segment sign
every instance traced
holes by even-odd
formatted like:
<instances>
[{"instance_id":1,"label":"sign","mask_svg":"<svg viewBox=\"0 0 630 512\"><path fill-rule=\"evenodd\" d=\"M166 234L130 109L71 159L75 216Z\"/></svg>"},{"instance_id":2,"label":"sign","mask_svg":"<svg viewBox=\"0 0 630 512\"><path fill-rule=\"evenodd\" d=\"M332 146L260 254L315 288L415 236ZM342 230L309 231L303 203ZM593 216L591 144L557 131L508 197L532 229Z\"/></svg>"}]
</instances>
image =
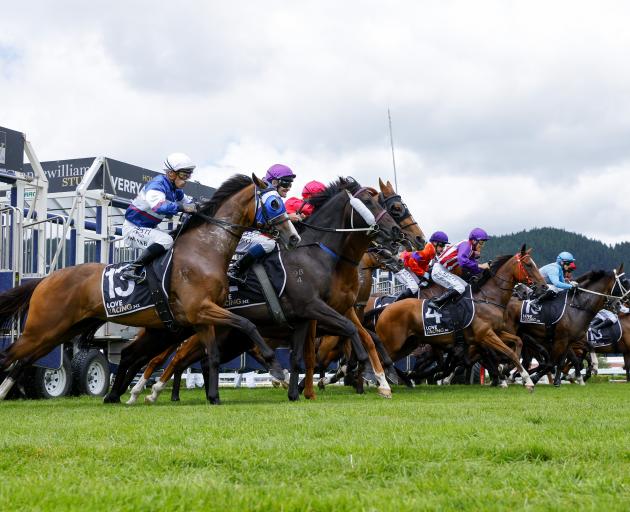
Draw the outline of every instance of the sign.
<instances>
[{"instance_id":1,"label":"sign","mask_svg":"<svg viewBox=\"0 0 630 512\"><path fill-rule=\"evenodd\" d=\"M0 169L16 172L23 172L24 143L24 134L20 132L8 129L0 126Z\"/></svg>"}]
</instances>

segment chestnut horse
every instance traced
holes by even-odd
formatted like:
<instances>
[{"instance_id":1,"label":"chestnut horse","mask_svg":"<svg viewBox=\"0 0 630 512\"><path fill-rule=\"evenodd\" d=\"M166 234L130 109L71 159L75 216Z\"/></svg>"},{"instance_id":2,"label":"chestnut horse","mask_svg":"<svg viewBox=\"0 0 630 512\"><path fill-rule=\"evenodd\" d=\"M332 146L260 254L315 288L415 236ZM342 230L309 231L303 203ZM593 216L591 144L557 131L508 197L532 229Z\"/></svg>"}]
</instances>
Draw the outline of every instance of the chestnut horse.
<instances>
[{"instance_id":1,"label":"chestnut horse","mask_svg":"<svg viewBox=\"0 0 630 512\"><path fill-rule=\"evenodd\" d=\"M266 344L251 322L223 308L227 287L226 273L229 260L242 233L255 223L257 216L265 221L256 227L270 232L288 247L293 248L299 243L300 238L284 210L281 198L275 190L271 190L255 176L235 175L218 188L211 200L203 205L178 232L174 247L169 305L177 324L199 335L210 357L216 352L215 326L230 326L244 331L261 351L264 357L280 376L280 369L274 361L274 353ZM0 386L0 400L6 396L23 367L35 361L66 340L78 334L88 336L107 320L100 286L105 264L89 263L58 270L38 283L35 289L25 290L23 305L16 304L15 312L28 301L28 315L22 336L0 357L0 371L11 367L8 375ZM146 327L150 330L161 330L165 327L153 307L141 311L118 317L115 322L126 325ZM0 322L12 320L9 313ZM265 201L260 200L263 192L267 195Z\"/></svg>"},{"instance_id":2,"label":"chestnut horse","mask_svg":"<svg viewBox=\"0 0 630 512\"><path fill-rule=\"evenodd\" d=\"M498 333L509 338L516 343L521 344L517 336L503 332L503 311L511 296L515 284L526 280L541 285L545 283L530 255L530 251L523 246L520 252L513 256L503 256L490 263L490 269L483 272L483 276L473 289L473 300L476 304L474 317L471 323L464 331L465 339L470 343L486 349L494 350L504 355L517 366L527 390L533 390L534 384L525 369L521 366L518 355L506 345ZM379 317L376 326L376 332L385 345L392 359L396 361L410 354L417 346L427 343L432 345L447 346L454 343L454 334L449 334L434 336L425 336L422 309L424 299L406 299L387 306ZM470 300L465 297L459 300Z\"/></svg>"},{"instance_id":3,"label":"chestnut horse","mask_svg":"<svg viewBox=\"0 0 630 512\"><path fill-rule=\"evenodd\" d=\"M315 212L307 221L300 224L303 240L298 248L281 256L288 275L284 291L280 299L284 314L293 327L276 325L265 304L239 308L240 313L255 323L266 337L281 341L292 338L292 368L298 367L310 322L317 321L319 328L328 332L340 332L349 337L360 358L368 356L377 369L380 363L370 337L360 332L360 323L346 314L355 300L353 283L347 284L348 276L356 279L356 272L348 271L347 266L354 270L356 260L363 254L371 242L395 246L400 235L400 228L375 199L376 190L361 187L355 180L342 178L309 200L315 207ZM133 356L126 368L118 374L112 390L120 396L137 370L157 354L175 346L183 340L170 336L157 343L149 342L140 337L127 349ZM215 359L209 382L218 381L219 359ZM288 392L291 400L297 399L297 380ZM388 394L392 392L383 375L384 386L380 393ZM163 380L154 387L159 393L167 380ZM233 340L239 333L229 333ZM363 348L362 342L367 349L368 355ZM346 272L338 271L341 266Z\"/></svg>"}]
</instances>

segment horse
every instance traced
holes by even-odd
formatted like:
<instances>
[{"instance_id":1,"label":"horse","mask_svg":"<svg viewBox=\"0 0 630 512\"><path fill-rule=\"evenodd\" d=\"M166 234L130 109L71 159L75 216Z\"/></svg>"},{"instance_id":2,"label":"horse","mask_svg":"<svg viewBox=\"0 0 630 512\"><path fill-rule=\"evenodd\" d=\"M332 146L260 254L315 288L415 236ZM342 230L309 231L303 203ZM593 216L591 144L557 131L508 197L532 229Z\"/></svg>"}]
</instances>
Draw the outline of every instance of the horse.
<instances>
[{"instance_id":1,"label":"horse","mask_svg":"<svg viewBox=\"0 0 630 512\"><path fill-rule=\"evenodd\" d=\"M505 344L504 339L508 338L516 343L520 342L517 336L503 332L503 311L511 296L515 284L526 280L539 285L544 285L544 280L531 257L530 251L523 245L520 252L513 256L502 256L490 262L489 269L484 271L480 280L473 287L472 299L476 305L475 314L470 325L464 329L464 337L469 343L487 349L496 351L504 355L516 365L528 390L533 391L534 385L527 372L521 365L517 354ZM413 299L409 298L392 304L386 307L378 319L376 329L377 334L384 344L393 360L398 360L412 352L419 345L425 343L441 346L448 346L455 342L455 333L432 336L425 335L422 311L424 299ZM459 300L470 300L465 296ZM500 331L504 338L498 337Z\"/></svg>"},{"instance_id":2,"label":"horse","mask_svg":"<svg viewBox=\"0 0 630 512\"><path fill-rule=\"evenodd\" d=\"M220 186L211 200L200 205L199 212L191 216L176 235L173 252L169 305L175 321L185 331L198 333L209 354L215 353L215 326L228 326L242 330L260 349L263 356L278 375L282 374L273 352L266 344L251 322L221 307L227 294L227 265L243 232L253 225L277 238L288 248L295 248L301 239L289 219L279 194L252 174L252 178L242 175L235 175ZM11 296L15 306L0 319L0 323L13 322L16 314L28 304L28 314L22 335L0 356L0 370L10 370L0 386L0 399L4 399L23 368L49 352L54 347L79 334L86 339L107 320L101 288L101 283L105 264L89 263L58 270L40 281L34 289L27 286L0 295L0 305L4 296ZM165 327L154 307L117 317L117 323L160 331ZM15 295L21 291L22 300L16 300Z\"/></svg>"},{"instance_id":3,"label":"horse","mask_svg":"<svg viewBox=\"0 0 630 512\"><path fill-rule=\"evenodd\" d=\"M623 264L616 272L600 270L590 271L576 279L580 287L565 291L568 303L560 320L556 323L551 337L544 325L520 323L522 301L514 298L507 304L505 330L520 337L526 345L530 345L536 353L540 354L544 351L550 356L539 361L539 365L531 378L535 383L546 373L556 367L560 368L563 359L567 356L571 343L579 341L585 334L591 321L607 301L618 299L611 294L616 283L616 276L622 272ZM560 375L558 371L554 381L554 385L560 385ZM576 378L580 380L581 374L580 369L576 365Z\"/></svg>"},{"instance_id":4,"label":"horse","mask_svg":"<svg viewBox=\"0 0 630 512\"><path fill-rule=\"evenodd\" d=\"M361 326L345 315L354 301L352 277L356 280L356 271L349 272L348 267L354 269L357 260L372 241L395 248L400 236L400 228L375 199L376 190L361 187L355 180L341 178L310 200L316 209L307 222L300 223L302 242L295 250L281 254L287 273L285 288L280 300L285 317L291 325L277 325L270 315L266 303L239 309L240 313L255 323L267 338L279 340L291 338L292 351L292 367L297 369L310 322L317 321L319 328L331 332L340 332L350 338L357 353L366 361L368 355L363 348L362 343L367 347L371 362L376 365L380 364L369 335L363 335L357 328ZM137 370L162 351L183 341L171 336L156 344L140 338L127 348L130 364L125 367L126 376L118 375L112 390L120 396ZM210 363L210 383L218 379L218 358ZM296 384L289 389L289 399L297 400ZM154 386L159 394L165 384L165 379ZM392 393L384 377L386 387L382 393ZM239 336L234 332L229 334L233 340Z\"/></svg>"}]
</instances>

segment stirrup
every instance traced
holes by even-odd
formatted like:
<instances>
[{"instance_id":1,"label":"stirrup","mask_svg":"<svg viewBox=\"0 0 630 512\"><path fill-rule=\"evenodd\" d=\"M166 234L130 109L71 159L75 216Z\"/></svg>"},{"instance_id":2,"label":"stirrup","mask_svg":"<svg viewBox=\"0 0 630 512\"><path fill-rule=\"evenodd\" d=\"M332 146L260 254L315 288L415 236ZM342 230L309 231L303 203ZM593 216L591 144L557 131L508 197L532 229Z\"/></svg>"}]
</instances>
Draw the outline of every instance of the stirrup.
<instances>
[{"instance_id":1,"label":"stirrup","mask_svg":"<svg viewBox=\"0 0 630 512\"><path fill-rule=\"evenodd\" d=\"M133 281L139 284L143 283L146 279L146 270L143 266L139 269L141 270L139 274L135 273L139 268L134 268L126 270L125 272L121 273L121 279Z\"/></svg>"}]
</instances>

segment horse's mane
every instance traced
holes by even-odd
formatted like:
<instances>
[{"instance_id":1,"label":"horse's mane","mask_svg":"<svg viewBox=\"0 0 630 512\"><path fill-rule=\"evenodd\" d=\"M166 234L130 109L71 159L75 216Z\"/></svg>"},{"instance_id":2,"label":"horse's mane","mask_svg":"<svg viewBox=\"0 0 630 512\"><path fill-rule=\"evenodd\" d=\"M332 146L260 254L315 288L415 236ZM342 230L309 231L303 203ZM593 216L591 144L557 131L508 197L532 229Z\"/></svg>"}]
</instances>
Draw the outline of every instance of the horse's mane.
<instances>
[{"instance_id":1,"label":"horse's mane","mask_svg":"<svg viewBox=\"0 0 630 512\"><path fill-rule=\"evenodd\" d=\"M323 191L312 196L308 200L304 201L312 205L314 209L314 212L307 222L309 222L313 219L315 219L321 207L334 197L341 191L346 190L352 194L354 194L361 186L357 181L352 178L346 178L340 177L335 181L331 182ZM303 223L298 223L296 227L300 234L305 228Z\"/></svg>"},{"instance_id":2,"label":"horse's mane","mask_svg":"<svg viewBox=\"0 0 630 512\"><path fill-rule=\"evenodd\" d=\"M481 287L490 280L490 279L509 259L513 257L513 255L503 255L497 257L489 262L489 269L484 269L479 278L475 280L471 283L471 288L473 292L478 292Z\"/></svg>"},{"instance_id":3,"label":"horse's mane","mask_svg":"<svg viewBox=\"0 0 630 512\"><path fill-rule=\"evenodd\" d=\"M597 270L592 270L585 273L576 278L576 280L582 288L589 284L597 281L605 277L612 277L614 272L600 269L595 269Z\"/></svg>"},{"instance_id":4,"label":"horse's mane","mask_svg":"<svg viewBox=\"0 0 630 512\"><path fill-rule=\"evenodd\" d=\"M220 186L214 193L211 199L199 205L199 212L209 216L213 216L225 201L249 185L253 183L252 178L242 174L235 174L220 185ZM193 215L183 226L180 231L180 234L204 222L202 219Z\"/></svg>"}]
</instances>

